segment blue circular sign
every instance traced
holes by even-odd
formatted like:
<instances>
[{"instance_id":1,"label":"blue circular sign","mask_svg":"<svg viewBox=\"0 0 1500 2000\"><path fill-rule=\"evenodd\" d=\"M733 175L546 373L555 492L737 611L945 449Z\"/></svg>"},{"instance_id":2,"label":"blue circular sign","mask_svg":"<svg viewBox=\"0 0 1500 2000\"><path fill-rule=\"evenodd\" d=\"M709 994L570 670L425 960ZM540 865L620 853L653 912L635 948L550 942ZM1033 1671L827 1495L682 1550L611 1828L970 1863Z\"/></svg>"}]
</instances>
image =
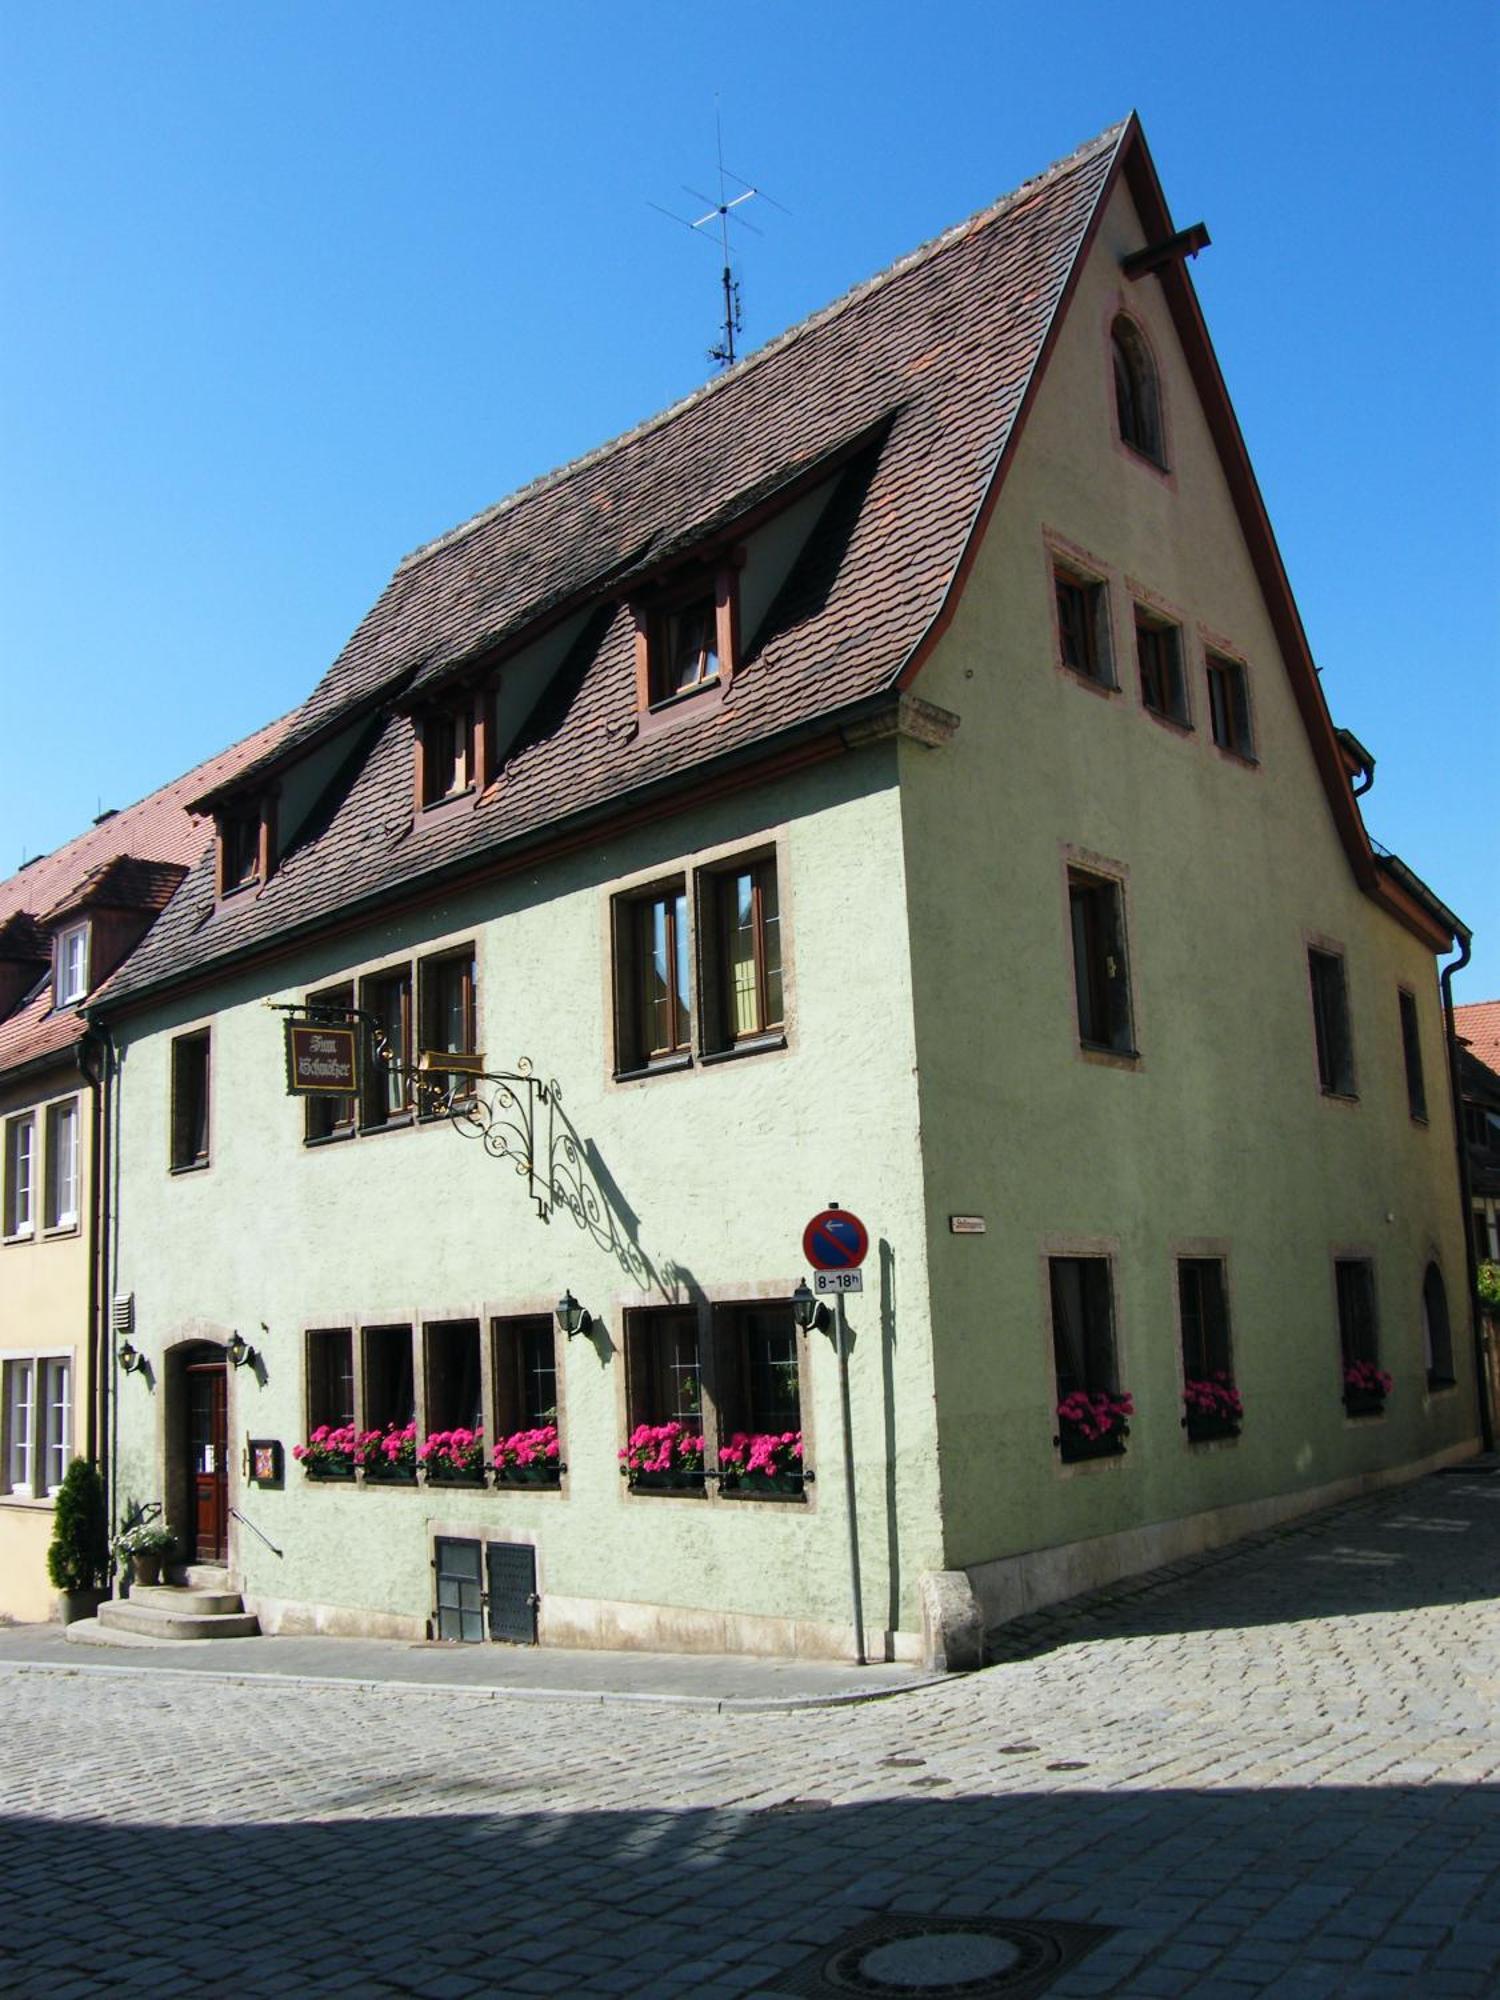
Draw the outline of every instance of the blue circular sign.
<instances>
[{"instance_id":1,"label":"blue circular sign","mask_svg":"<svg viewBox=\"0 0 1500 2000\"><path fill-rule=\"evenodd\" d=\"M868 1233L862 1221L851 1212L831 1207L817 1214L806 1227L803 1239L804 1257L815 1270L838 1271L858 1268L864 1262L869 1246Z\"/></svg>"}]
</instances>

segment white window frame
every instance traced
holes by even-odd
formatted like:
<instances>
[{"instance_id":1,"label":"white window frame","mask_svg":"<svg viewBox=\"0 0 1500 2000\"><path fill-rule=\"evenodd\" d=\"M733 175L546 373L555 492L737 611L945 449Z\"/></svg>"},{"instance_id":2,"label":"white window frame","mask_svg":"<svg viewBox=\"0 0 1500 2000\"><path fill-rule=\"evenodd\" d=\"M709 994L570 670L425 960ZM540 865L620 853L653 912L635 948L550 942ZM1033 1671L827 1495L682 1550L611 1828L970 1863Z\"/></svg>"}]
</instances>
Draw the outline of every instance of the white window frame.
<instances>
[{"instance_id":1,"label":"white window frame","mask_svg":"<svg viewBox=\"0 0 1500 2000\"><path fill-rule=\"evenodd\" d=\"M56 1005L61 1006L84 1000L88 992L90 924L86 921L65 929L58 934L55 988ZM74 945L78 946L76 967L70 962Z\"/></svg>"},{"instance_id":2,"label":"white window frame","mask_svg":"<svg viewBox=\"0 0 1500 2000\"><path fill-rule=\"evenodd\" d=\"M44 1226L49 1232L76 1229L79 1222L79 1103L77 1097L48 1105L46 1112L46 1149L44 1191ZM60 1135L66 1127L71 1135L68 1147L62 1147ZM66 1182L58 1177L64 1163L72 1169Z\"/></svg>"},{"instance_id":3,"label":"white window frame","mask_svg":"<svg viewBox=\"0 0 1500 2000\"><path fill-rule=\"evenodd\" d=\"M0 1489L13 1498L40 1500L52 1498L60 1487L73 1451L73 1354L65 1350L0 1355ZM15 1394L15 1384L24 1382L24 1397ZM17 1411L24 1412L24 1422L18 1426ZM61 1397L54 1393L60 1382Z\"/></svg>"},{"instance_id":4,"label":"white window frame","mask_svg":"<svg viewBox=\"0 0 1500 2000\"><path fill-rule=\"evenodd\" d=\"M26 1112L6 1121L4 1139L3 1233L6 1241L29 1240L35 1233L37 1130L35 1112ZM24 1153L20 1144L24 1135ZM20 1170L24 1160L24 1176Z\"/></svg>"}]
</instances>

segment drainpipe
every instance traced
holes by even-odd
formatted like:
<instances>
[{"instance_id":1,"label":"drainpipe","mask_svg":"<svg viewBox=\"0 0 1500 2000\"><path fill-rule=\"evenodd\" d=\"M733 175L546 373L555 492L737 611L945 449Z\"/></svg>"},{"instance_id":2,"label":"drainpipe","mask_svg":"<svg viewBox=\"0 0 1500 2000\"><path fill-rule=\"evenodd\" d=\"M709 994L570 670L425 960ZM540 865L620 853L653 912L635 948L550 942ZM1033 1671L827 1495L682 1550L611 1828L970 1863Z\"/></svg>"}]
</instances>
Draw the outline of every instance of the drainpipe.
<instances>
[{"instance_id":1,"label":"drainpipe","mask_svg":"<svg viewBox=\"0 0 1500 2000\"><path fill-rule=\"evenodd\" d=\"M75 1061L90 1090L90 1181L88 1195L89 1235L88 1274L88 1318L86 1456L107 1478L109 1453L103 1446L104 1430L101 1414L105 1391L104 1358L108 1348L101 1331L101 1264L107 1183L104 1156L103 1075L98 1065L103 1053L90 1027L75 1047Z\"/></svg>"},{"instance_id":2,"label":"drainpipe","mask_svg":"<svg viewBox=\"0 0 1500 2000\"><path fill-rule=\"evenodd\" d=\"M1484 1319L1478 1292L1478 1261L1474 1243L1472 1192L1464 1130L1462 1090L1458 1040L1451 983L1454 975L1470 962L1472 934L1460 925L1455 931L1460 955L1442 969L1440 980L1445 1018L1450 1089L1454 1122L1468 1290L1474 1335L1474 1357L1483 1450L1494 1451L1495 1437L1485 1345Z\"/></svg>"}]
</instances>

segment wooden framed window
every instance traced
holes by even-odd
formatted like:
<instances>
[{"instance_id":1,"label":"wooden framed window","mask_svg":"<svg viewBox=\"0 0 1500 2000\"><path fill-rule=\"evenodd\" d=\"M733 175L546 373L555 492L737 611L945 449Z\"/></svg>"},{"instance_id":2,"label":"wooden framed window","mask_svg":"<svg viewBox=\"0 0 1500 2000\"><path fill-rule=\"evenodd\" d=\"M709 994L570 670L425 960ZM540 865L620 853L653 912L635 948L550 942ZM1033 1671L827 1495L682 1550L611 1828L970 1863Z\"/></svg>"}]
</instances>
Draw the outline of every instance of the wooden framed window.
<instances>
[{"instance_id":1,"label":"wooden framed window","mask_svg":"<svg viewBox=\"0 0 1500 2000\"><path fill-rule=\"evenodd\" d=\"M424 1058L439 1053L476 1054L477 1043L475 955L472 947L419 962L420 1050ZM473 1089L472 1078L463 1070L445 1071L430 1071L433 1080L453 1097Z\"/></svg>"},{"instance_id":2,"label":"wooden framed window","mask_svg":"<svg viewBox=\"0 0 1500 2000\"><path fill-rule=\"evenodd\" d=\"M72 1454L71 1356L33 1355L7 1356L0 1368L0 1488L21 1498L50 1498L61 1485Z\"/></svg>"},{"instance_id":3,"label":"wooden framed window","mask_svg":"<svg viewBox=\"0 0 1500 2000\"><path fill-rule=\"evenodd\" d=\"M1255 755L1246 670L1242 662L1211 652L1205 657L1212 738L1217 747L1245 761L1254 761Z\"/></svg>"},{"instance_id":4,"label":"wooden framed window","mask_svg":"<svg viewBox=\"0 0 1500 2000\"><path fill-rule=\"evenodd\" d=\"M175 1038L171 1045L171 1142L170 1163L173 1173L205 1167L209 1162L210 1128L210 1031L206 1029Z\"/></svg>"},{"instance_id":5,"label":"wooden framed window","mask_svg":"<svg viewBox=\"0 0 1500 2000\"><path fill-rule=\"evenodd\" d=\"M404 1121L409 1116L412 1025L412 984L409 966L368 978L361 985L360 1007L368 1017L362 1061L363 1106L361 1123L365 1129L376 1129Z\"/></svg>"},{"instance_id":6,"label":"wooden framed window","mask_svg":"<svg viewBox=\"0 0 1500 2000\"><path fill-rule=\"evenodd\" d=\"M1177 1263L1183 1364L1185 1377L1190 1380L1233 1379L1225 1266L1219 1258L1182 1258Z\"/></svg>"},{"instance_id":7,"label":"wooden framed window","mask_svg":"<svg viewBox=\"0 0 1500 2000\"><path fill-rule=\"evenodd\" d=\"M1429 1387L1450 1387L1455 1381L1452 1333L1444 1282L1438 1265L1430 1260L1424 1273L1422 1293L1422 1315L1426 1369Z\"/></svg>"},{"instance_id":8,"label":"wooden framed window","mask_svg":"<svg viewBox=\"0 0 1500 2000\"><path fill-rule=\"evenodd\" d=\"M475 705L468 695L427 709L415 722L417 805L424 810L472 789L476 781Z\"/></svg>"},{"instance_id":9,"label":"wooden framed window","mask_svg":"<svg viewBox=\"0 0 1500 2000\"><path fill-rule=\"evenodd\" d=\"M76 1227L79 1219L79 1115L77 1099L48 1106L45 1119L46 1151L44 1225L49 1230Z\"/></svg>"},{"instance_id":10,"label":"wooden framed window","mask_svg":"<svg viewBox=\"0 0 1500 2000\"><path fill-rule=\"evenodd\" d=\"M67 927L58 934L54 950L54 996L57 1006L76 1004L84 1000L89 987L90 923L83 922Z\"/></svg>"},{"instance_id":11,"label":"wooden framed window","mask_svg":"<svg viewBox=\"0 0 1500 2000\"><path fill-rule=\"evenodd\" d=\"M363 1408L364 1428L383 1432L404 1427L415 1421L415 1381L411 1325L365 1326L361 1336Z\"/></svg>"},{"instance_id":12,"label":"wooden framed window","mask_svg":"<svg viewBox=\"0 0 1500 2000\"><path fill-rule=\"evenodd\" d=\"M305 1340L308 1425L309 1434L319 1427L342 1428L354 1423L355 1403L352 1330L347 1327L308 1330Z\"/></svg>"},{"instance_id":13,"label":"wooden framed window","mask_svg":"<svg viewBox=\"0 0 1500 2000\"><path fill-rule=\"evenodd\" d=\"M699 1320L696 1308L671 1307L630 1310L625 1319L626 1368L629 1427L678 1423L690 1432L700 1432L704 1421L704 1399Z\"/></svg>"},{"instance_id":14,"label":"wooden framed window","mask_svg":"<svg viewBox=\"0 0 1500 2000\"><path fill-rule=\"evenodd\" d=\"M1356 1095L1351 1033L1343 957L1337 953L1310 947L1307 954L1320 1086L1325 1094L1352 1099Z\"/></svg>"},{"instance_id":15,"label":"wooden framed window","mask_svg":"<svg viewBox=\"0 0 1500 2000\"><path fill-rule=\"evenodd\" d=\"M701 564L643 597L635 606L637 687L638 706L645 710L670 704L717 685L727 685L735 668L738 643L738 557L724 560L717 568Z\"/></svg>"},{"instance_id":16,"label":"wooden framed window","mask_svg":"<svg viewBox=\"0 0 1500 2000\"><path fill-rule=\"evenodd\" d=\"M1182 728L1191 728L1186 679L1183 668L1181 628L1175 624L1159 619L1137 606L1134 619L1142 701L1149 712Z\"/></svg>"},{"instance_id":17,"label":"wooden framed window","mask_svg":"<svg viewBox=\"0 0 1500 2000\"><path fill-rule=\"evenodd\" d=\"M1056 1391L1059 1407L1076 1395L1116 1397L1119 1393L1111 1260L1105 1254L1049 1257L1049 1296ZM1120 1437L1111 1434L1091 1441L1063 1422L1057 1442L1063 1459L1114 1455L1124 1448Z\"/></svg>"},{"instance_id":18,"label":"wooden framed window","mask_svg":"<svg viewBox=\"0 0 1500 2000\"><path fill-rule=\"evenodd\" d=\"M270 794L228 801L216 814L217 890L221 898L269 880L272 871L275 820L274 797Z\"/></svg>"},{"instance_id":19,"label":"wooden framed window","mask_svg":"<svg viewBox=\"0 0 1500 2000\"><path fill-rule=\"evenodd\" d=\"M1378 1333L1373 1262L1362 1258L1340 1258L1335 1261L1336 1298L1341 1358L1345 1378L1344 1399L1351 1408L1366 1407L1372 1399L1372 1391L1349 1383L1350 1371L1360 1368L1377 1369L1379 1364Z\"/></svg>"},{"instance_id":20,"label":"wooden framed window","mask_svg":"<svg viewBox=\"0 0 1500 2000\"><path fill-rule=\"evenodd\" d=\"M1117 419L1120 437L1125 444L1160 467L1165 465L1158 376L1145 340L1134 322L1124 314L1117 316L1110 331Z\"/></svg>"},{"instance_id":21,"label":"wooden framed window","mask_svg":"<svg viewBox=\"0 0 1500 2000\"><path fill-rule=\"evenodd\" d=\"M462 1428L477 1431L483 1429L483 1400L481 1366L481 1329L477 1319L428 1323L423 1327L426 1401L426 1426L428 1434Z\"/></svg>"},{"instance_id":22,"label":"wooden framed window","mask_svg":"<svg viewBox=\"0 0 1500 2000\"><path fill-rule=\"evenodd\" d=\"M4 1165L3 1230L6 1239L29 1238L34 1232L35 1192L36 1123L34 1114L28 1113L8 1120L5 1129Z\"/></svg>"},{"instance_id":23,"label":"wooden framed window","mask_svg":"<svg viewBox=\"0 0 1500 2000\"><path fill-rule=\"evenodd\" d=\"M706 966L705 1045L722 1050L770 1036L779 1038L784 1022L783 969L778 881L775 856L767 856L700 876L703 931L714 957Z\"/></svg>"},{"instance_id":24,"label":"wooden framed window","mask_svg":"<svg viewBox=\"0 0 1500 2000\"><path fill-rule=\"evenodd\" d=\"M1398 988L1398 1001L1409 1115L1415 1121L1425 1123L1428 1119L1421 1048L1419 1019L1415 994L1404 988Z\"/></svg>"},{"instance_id":25,"label":"wooden framed window","mask_svg":"<svg viewBox=\"0 0 1500 2000\"><path fill-rule=\"evenodd\" d=\"M332 1095L312 1094L304 1098L305 1140L310 1144L353 1136L357 1126L359 1105L357 1095ZM335 1025L347 1022L354 1006L354 987L347 984L309 995L306 1004L309 1017L315 1020L322 1018Z\"/></svg>"},{"instance_id":26,"label":"wooden framed window","mask_svg":"<svg viewBox=\"0 0 1500 2000\"><path fill-rule=\"evenodd\" d=\"M556 1348L556 1324L551 1314L496 1318L491 1324L496 1405L497 1436L559 1424L559 1379Z\"/></svg>"},{"instance_id":27,"label":"wooden framed window","mask_svg":"<svg viewBox=\"0 0 1500 2000\"><path fill-rule=\"evenodd\" d=\"M693 1028L689 903L684 878L642 893L617 898L614 907L615 955L614 971L617 1041L617 1074L629 1074L653 1067L678 1066L690 1060Z\"/></svg>"},{"instance_id":28,"label":"wooden framed window","mask_svg":"<svg viewBox=\"0 0 1500 2000\"><path fill-rule=\"evenodd\" d=\"M1135 1054L1126 950L1122 885L1117 879L1070 868L1067 874L1072 940L1076 1013L1080 1043L1084 1048L1127 1055Z\"/></svg>"},{"instance_id":29,"label":"wooden framed window","mask_svg":"<svg viewBox=\"0 0 1500 2000\"><path fill-rule=\"evenodd\" d=\"M1065 667L1094 684L1112 689L1116 686L1109 626L1107 586L1055 562L1053 572L1060 660Z\"/></svg>"}]
</instances>

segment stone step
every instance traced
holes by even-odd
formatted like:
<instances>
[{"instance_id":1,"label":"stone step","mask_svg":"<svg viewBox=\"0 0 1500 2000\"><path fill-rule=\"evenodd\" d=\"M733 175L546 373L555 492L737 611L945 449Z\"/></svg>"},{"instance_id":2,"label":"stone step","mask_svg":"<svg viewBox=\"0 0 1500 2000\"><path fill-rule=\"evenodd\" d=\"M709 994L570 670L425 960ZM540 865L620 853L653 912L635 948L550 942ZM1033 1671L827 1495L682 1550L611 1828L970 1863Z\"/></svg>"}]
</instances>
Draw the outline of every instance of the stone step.
<instances>
[{"instance_id":1,"label":"stone step","mask_svg":"<svg viewBox=\"0 0 1500 2000\"><path fill-rule=\"evenodd\" d=\"M257 1617L249 1613L208 1614L180 1611L138 1601L134 1596L126 1601L112 1600L100 1606L98 1623L109 1630L137 1633L160 1641L252 1637L259 1635L260 1629Z\"/></svg>"},{"instance_id":2,"label":"stone step","mask_svg":"<svg viewBox=\"0 0 1500 2000\"><path fill-rule=\"evenodd\" d=\"M73 1621L64 1627L64 1636L67 1643L85 1646L120 1648L157 1648L172 1643L129 1630L110 1630L101 1625L97 1618L88 1618Z\"/></svg>"},{"instance_id":3,"label":"stone step","mask_svg":"<svg viewBox=\"0 0 1500 2000\"><path fill-rule=\"evenodd\" d=\"M145 1585L136 1583L131 1586L129 1602L158 1609L208 1616L241 1613L244 1608L240 1593L232 1590L172 1585Z\"/></svg>"},{"instance_id":4,"label":"stone step","mask_svg":"<svg viewBox=\"0 0 1500 2000\"><path fill-rule=\"evenodd\" d=\"M189 1564L173 1563L164 1566L164 1581L170 1585L222 1592L240 1589L240 1579L233 1576L227 1566L215 1564Z\"/></svg>"}]
</instances>

